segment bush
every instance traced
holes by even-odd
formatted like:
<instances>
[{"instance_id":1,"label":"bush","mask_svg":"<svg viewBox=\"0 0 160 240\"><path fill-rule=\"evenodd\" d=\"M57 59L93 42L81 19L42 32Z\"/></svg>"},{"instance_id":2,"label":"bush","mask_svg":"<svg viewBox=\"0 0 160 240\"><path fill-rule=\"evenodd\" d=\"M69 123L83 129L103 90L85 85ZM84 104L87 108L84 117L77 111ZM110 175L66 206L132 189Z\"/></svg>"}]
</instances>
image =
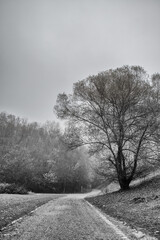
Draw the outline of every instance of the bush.
<instances>
[{"instance_id":1,"label":"bush","mask_svg":"<svg viewBox=\"0 0 160 240\"><path fill-rule=\"evenodd\" d=\"M27 194L28 192L24 186L20 186L15 184L15 183L10 184L6 183L1 183L0 186L0 194L4 193L13 194Z\"/></svg>"}]
</instances>

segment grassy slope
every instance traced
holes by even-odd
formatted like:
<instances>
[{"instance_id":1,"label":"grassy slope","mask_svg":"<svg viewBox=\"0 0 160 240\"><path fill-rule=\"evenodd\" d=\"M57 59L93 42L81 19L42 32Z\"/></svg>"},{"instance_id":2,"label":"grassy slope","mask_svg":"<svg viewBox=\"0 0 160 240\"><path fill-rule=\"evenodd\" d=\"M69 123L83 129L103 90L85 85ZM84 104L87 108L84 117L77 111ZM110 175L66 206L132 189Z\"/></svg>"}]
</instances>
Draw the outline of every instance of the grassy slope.
<instances>
[{"instance_id":1,"label":"grassy slope","mask_svg":"<svg viewBox=\"0 0 160 240\"><path fill-rule=\"evenodd\" d=\"M59 197L64 195L48 194L34 194L28 195L8 194L0 194L0 229L4 227L8 224L12 222L13 220L17 219L22 216L29 213L30 212L39 206L46 203L51 200L57 199Z\"/></svg>"},{"instance_id":2,"label":"grassy slope","mask_svg":"<svg viewBox=\"0 0 160 240\"><path fill-rule=\"evenodd\" d=\"M158 176L153 179L151 179L135 187L128 191L122 192L116 192L110 193L100 196L89 198L87 198L88 201L99 208L107 214L125 222L129 225L134 228L139 229L144 232L156 237L160 240L160 176Z\"/></svg>"}]
</instances>

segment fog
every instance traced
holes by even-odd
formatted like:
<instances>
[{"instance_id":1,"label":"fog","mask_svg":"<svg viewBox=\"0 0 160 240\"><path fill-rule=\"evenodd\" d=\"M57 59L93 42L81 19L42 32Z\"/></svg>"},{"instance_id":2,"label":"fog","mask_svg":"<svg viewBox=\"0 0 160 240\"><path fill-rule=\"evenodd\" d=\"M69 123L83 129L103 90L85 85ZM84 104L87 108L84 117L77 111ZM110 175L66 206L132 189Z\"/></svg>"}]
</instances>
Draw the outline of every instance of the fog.
<instances>
[{"instance_id":1,"label":"fog","mask_svg":"<svg viewBox=\"0 0 160 240\"><path fill-rule=\"evenodd\" d=\"M115 0L111 1L107 0L27 0L0 0L0 111L5 111L26 118L30 121L44 122L47 120L57 120L53 112L53 108L58 94L64 92L71 93L74 82L85 78L89 75L96 74L101 71L126 65L140 65L150 74L160 71L160 0Z\"/></svg>"}]
</instances>

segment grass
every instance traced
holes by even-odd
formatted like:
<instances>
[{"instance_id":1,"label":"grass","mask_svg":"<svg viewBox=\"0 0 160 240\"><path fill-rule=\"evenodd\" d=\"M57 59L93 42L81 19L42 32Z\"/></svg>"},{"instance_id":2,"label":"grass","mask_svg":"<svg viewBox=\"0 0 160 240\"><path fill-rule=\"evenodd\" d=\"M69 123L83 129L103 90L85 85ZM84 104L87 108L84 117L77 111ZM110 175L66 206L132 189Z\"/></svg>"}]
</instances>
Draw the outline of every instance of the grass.
<instances>
[{"instance_id":1,"label":"grass","mask_svg":"<svg viewBox=\"0 0 160 240\"><path fill-rule=\"evenodd\" d=\"M128 191L119 191L91 198L86 198L90 203L101 209L105 213L126 223L130 226L150 235L160 239L160 176L157 176L154 178L146 181L136 186L134 186Z\"/></svg>"},{"instance_id":2,"label":"grass","mask_svg":"<svg viewBox=\"0 0 160 240\"><path fill-rule=\"evenodd\" d=\"M23 216L24 215L29 213L36 208L46 203L51 200L54 200L64 195L56 194L31 194L27 195L9 194L0 194L0 230L7 225L13 221Z\"/></svg>"}]
</instances>

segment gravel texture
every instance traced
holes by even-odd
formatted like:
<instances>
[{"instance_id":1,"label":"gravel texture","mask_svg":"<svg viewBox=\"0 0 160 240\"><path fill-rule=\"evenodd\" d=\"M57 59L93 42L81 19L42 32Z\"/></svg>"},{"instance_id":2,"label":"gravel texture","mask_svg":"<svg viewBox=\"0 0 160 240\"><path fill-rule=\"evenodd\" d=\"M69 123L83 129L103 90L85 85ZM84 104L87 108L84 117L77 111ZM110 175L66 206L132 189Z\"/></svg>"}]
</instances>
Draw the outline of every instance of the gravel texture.
<instances>
[{"instance_id":1,"label":"gravel texture","mask_svg":"<svg viewBox=\"0 0 160 240\"><path fill-rule=\"evenodd\" d=\"M0 229L1 229L13 221L30 212L39 206L46 203L51 200L56 199L62 196L63 195L49 194L31 194L27 195L9 194L0 194Z\"/></svg>"},{"instance_id":2,"label":"gravel texture","mask_svg":"<svg viewBox=\"0 0 160 240\"><path fill-rule=\"evenodd\" d=\"M40 207L35 211L19 220L2 231L0 235L0 239L7 240L65 240L114 240L129 239L127 238L123 238L97 214L97 212L91 207L87 203L80 195L68 195L68 196L55 199L47 203Z\"/></svg>"}]
</instances>

